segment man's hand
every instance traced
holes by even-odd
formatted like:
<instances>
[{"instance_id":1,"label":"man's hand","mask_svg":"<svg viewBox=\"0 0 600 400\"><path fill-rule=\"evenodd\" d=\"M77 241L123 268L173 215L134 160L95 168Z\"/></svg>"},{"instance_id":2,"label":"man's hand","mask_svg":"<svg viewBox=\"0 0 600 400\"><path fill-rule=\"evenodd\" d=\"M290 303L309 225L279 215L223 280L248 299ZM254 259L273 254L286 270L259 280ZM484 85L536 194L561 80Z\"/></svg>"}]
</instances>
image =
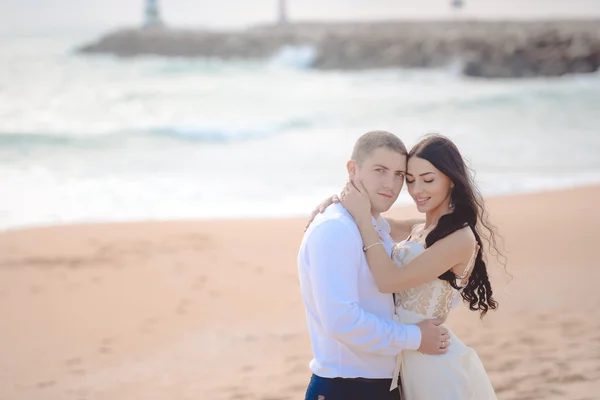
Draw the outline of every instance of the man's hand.
<instances>
[{"instance_id":1,"label":"man's hand","mask_svg":"<svg viewBox=\"0 0 600 400\"><path fill-rule=\"evenodd\" d=\"M327 198L316 207L311 213L309 217L309 220L305 226L304 232L305 231L306 231L314 219L319 213L323 213L328 206L335 203L339 203L340 201L339 197L335 194Z\"/></svg>"},{"instance_id":2,"label":"man's hand","mask_svg":"<svg viewBox=\"0 0 600 400\"><path fill-rule=\"evenodd\" d=\"M425 354L434 355L439 355L447 353L450 344L449 339L449 333L447 329L441 326L442 321L438 319L431 320L424 320L417 324L421 330L422 337L421 344L418 351Z\"/></svg>"}]
</instances>

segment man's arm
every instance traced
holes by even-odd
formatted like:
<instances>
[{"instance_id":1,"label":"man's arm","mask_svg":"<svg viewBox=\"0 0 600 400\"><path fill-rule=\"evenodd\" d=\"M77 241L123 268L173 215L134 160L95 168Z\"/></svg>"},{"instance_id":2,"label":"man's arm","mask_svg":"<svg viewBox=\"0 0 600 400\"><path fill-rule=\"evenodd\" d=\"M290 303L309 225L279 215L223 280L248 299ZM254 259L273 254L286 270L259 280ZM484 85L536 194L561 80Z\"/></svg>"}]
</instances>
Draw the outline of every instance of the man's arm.
<instances>
[{"instance_id":1,"label":"man's arm","mask_svg":"<svg viewBox=\"0 0 600 400\"><path fill-rule=\"evenodd\" d=\"M341 220L327 220L314 228L307 240L307 247L310 277L313 289L313 294L320 319L327 333L350 346L368 352L390 355L395 355L404 350L417 350L421 343L421 331L418 326L398 323L392 320L384 320L363 310L358 303L359 268L362 261L362 244L349 227Z\"/></svg>"}]
</instances>

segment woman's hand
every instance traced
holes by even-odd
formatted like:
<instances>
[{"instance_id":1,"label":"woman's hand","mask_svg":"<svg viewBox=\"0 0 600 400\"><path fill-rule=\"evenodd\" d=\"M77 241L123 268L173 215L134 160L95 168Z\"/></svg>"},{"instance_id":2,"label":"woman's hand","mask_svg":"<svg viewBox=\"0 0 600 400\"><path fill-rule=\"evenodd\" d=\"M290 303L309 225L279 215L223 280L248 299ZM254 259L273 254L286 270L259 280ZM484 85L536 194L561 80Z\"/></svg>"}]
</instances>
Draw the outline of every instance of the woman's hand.
<instances>
[{"instance_id":1,"label":"woman's hand","mask_svg":"<svg viewBox=\"0 0 600 400\"><path fill-rule=\"evenodd\" d=\"M354 184L349 182L341 193L340 198L342 204L355 220L360 220L366 218L370 221L371 215L371 203L365 188L359 180Z\"/></svg>"},{"instance_id":2,"label":"woman's hand","mask_svg":"<svg viewBox=\"0 0 600 400\"><path fill-rule=\"evenodd\" d=\"M319 213L323 213L326 208L332 204L341 202L340 201L340 197L339 199L338 195L335 194L327 198L316 207L311 213L309 217L309 220L305 226L305 232L314 219Z\"/></svg>"}]
</instances>

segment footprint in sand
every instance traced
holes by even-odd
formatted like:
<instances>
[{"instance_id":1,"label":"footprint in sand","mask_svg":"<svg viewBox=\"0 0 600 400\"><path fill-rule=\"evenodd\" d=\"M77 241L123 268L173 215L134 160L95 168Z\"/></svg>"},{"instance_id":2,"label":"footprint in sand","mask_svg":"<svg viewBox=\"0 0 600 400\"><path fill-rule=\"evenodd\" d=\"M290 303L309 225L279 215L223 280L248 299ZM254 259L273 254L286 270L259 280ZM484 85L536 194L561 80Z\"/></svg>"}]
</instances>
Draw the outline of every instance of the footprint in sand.
<instances>
[{"instance_id":1,"label":"footprint in sand","mask_svg":"<svg viewBox=\"0 0 600 400\"><path fill-rule=\"evenodd\" d=\"M68 371L73 375L84 375L86 374L86 370L82 368L77 368L79 369L75 369Z\"/></svg>"},{"instance_id":2,"label":"footprint in sand","mask_svg":"<svg viewBox=\"0 0 600 400\"><path fill-rule=\"evenodd\" d=\"M101 339L101 341L99 349L98 349L101 354L108 354L112 353L112 348L113 338L107 337Z\"/></svg>"},{"instance_id":3,"label":"footprint in sand","mask_svg":"<svg viewBox=\"0 0 600 400\"><path fill-rule=\"evenodd\" d=\"M302 373L306 371L306 365L303 363L296 363L287 369L287 373L290 374Z\"/></svg>"},{"instance_id":4,"label":"footprint in sand","mask_svg":"<svg viewBox=\"0 0 600 400\"><path fill-rule=\"evenodd\" d=\"M299 334L293 333L284 333L286 334L281 334L280 337L281 340L286 341L292 340L297 337L299 336Z\"/></svg>"},{"instance_id":5,"label":"footprint in sand","mask_svg":"<svg viewBox=\"0 0 600 400\"><path fill-rule=\"evenodd\" d=\"M511 370L522 362L522 360L510 360L501 364L496 370L499 371L503 372Z\"/></svg>"},{"instance_id":6,"label":"footprint in sand","mask_svg":"<svg viewBox=\"0 0 600 400\"><path fill-rule=\"evenodd\" d=\"M43 291L43 288L41 286L37 285L31 285L30 288L30 293L33 295L35 295Z\"/></svg>"},{"instance_id":7,"label":"footprint in sand","mask_svg":"<svg viewBox=\"0 0 600 400\"><path fill-rule=\"evenodd\" d=\"M83 361L82 359L77 357L78 358L73 358L65 360L65 364L69 372L70 373L74 375L82 375L86 373L86 371L83 367Z\"/></svg>"},{"instance_id":8,"label":"footprint in sand","mask_svg":"<svg viewBox=\"0 0 600 400\"><path fill-rule=\"evenodd\" d=\"M533 359L535 362L542 363L553 361L555 360L555 357L547 354L534 354L533 357Z\"/></svg>"},{"instance_id":9,"label":"footprint in sand","mask_svg":"<svg viewBox=\"0 0 600 400\"><path fill-rule=\"evenodd\" d=\"M580 333L581 325L580 321L567 320L562 322L561 321L560 325L563 335L567 336L568 337L572 335L577 335Z\"/></svg>"},{"instance_id":10,"label":"footprint in sand","mask_svg":"<svg viewBox=\"0 0 600 400\"><path fill-rule=\"evenodd\" d=\"M177 313L181 315L186 314L188 306L191 304L191 300L187 298L184 298L180 300L177 307Z\"/></svg>"},{"instance_id":11,"label":"footprint in sand","mask_svg":"<svg viewBox=\"0 0 600 400\"><path fill-rule=\"evenodd\" d=\"M245 365L241 367L242 372L250 372L256 369L254 365Z\"/></svg>"},{"instance_id":12,"label":"footprint in sand","mask_svg":"<svg viewBox=\"0 0 600 400\"><path fill-rule=\"evenodd\" d=\"M509 349L513 347L515 343L511 341L506 341L501 345L501 349L502 348L506 350ZM461 338L464 342L468 341L467 337L466 339L465 337L464 340L462 335Z\"/></svg>"},{"instance_id":13,"label":"footprint in sand","mask_svg":"<svg viewBox=\"0 0 600 400\"><path fill-rule=\"evenodd\" d=\"M172 268L175 275L180 275L184 273L185 271L185 264L177 261L173 263L173 268Z\"/></svg>"},{"instance_id":14,"label":"footprint in sand","mask_svg":"<svg viewBox=\"0 0 600 400\"><path fill-rule=\"evenodd\" d=\"M206 283L207 279L204 275L198 275L194 280L192 284L191 289L195 291L201 289L204 285Z\"/></svg>"},{"instance_id":15,"label":"footprint in sand","mask_svg":"<svg viewBox=\"0 0 600 400\"><path fill-rule=\"evenodd\" d=\"M524 335L519 339L520 343L530 346L537 346L543 343L538 339L537 338L526 335Z\"/></svg>"},{"instance_id":16,"label":"footprint in sand","mask_svg":"<svg viewBox=\"0 0 600 400\"><path fill-rule=\"evenodd\" d=\"M101 354L110 354L112 351L110 347L102 346L98 349Z\"/></svg>"},{"instance_id":17,"label":"footprint in sand","mask_svg":"<svg viewBox=\"0 0 600 400\"><path fill-rule=\"evenodd\" d=\"M565 392L561 390L556 388L552 388L551 390L550 388L550 393L554 395L565 396L566 394Z\"/></svg>"},{"instance_id":18,"label":"footprint in sand","mask_svg":"<svg viewBox=\"0 0 600 400\"><path fill-rule=\"evenodd\" d=\"M65 365L69 367L76 366L78 366L82 364L82 359L78 357L74 358L72 358L65 360Z\"/></svg>"},{"instance_id":19,"label":"footprint in sand","mask_svg":"<svg viewBox=\"0 0 600 400\"><path fill-rule=\"evenodd\" d=\"M55 380L51 380L47 381L42 381L37 383L36 386L37 388L42 389L43 389L56 385L57 381Z\"/></svg>"},{"instance_id":20,"label":"footprint in sand","mask_svg":"<svg viewBox=\"0 0 600 400\"><path fill-rule=\"evenodd\" d=\"M587 377L581 374L566 374L568 375L561 376L559 380L561 382L570 383L577 382L588 381Z\"/></svg>"},{"instance_id":21,"label":"footprint in sand","mask_svg":"<svg viewBox=\"0 0 600 400\"><path fill-rule=\"evenodd\" d=\"M151 332L155 325L157 325L160 321L161 320L157 317L151 317L144 320L139 328L142 333L146 333Z\"/></svg>"}]
</instances>

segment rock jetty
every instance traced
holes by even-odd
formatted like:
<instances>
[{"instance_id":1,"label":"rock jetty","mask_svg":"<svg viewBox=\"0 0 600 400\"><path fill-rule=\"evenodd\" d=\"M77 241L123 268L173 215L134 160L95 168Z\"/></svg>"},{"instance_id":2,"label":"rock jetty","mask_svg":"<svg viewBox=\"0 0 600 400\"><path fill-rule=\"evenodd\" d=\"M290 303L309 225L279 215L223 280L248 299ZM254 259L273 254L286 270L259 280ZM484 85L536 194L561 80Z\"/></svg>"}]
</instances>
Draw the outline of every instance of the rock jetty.
<instances>
[{"instance_id":1,"label":"rock jetty","mask_svg":"<svg viewBox=\"0 0 600 400\"><path fill-rule=\"evenodd\" d=\"M122 29L108 34L95 42L78 47L77 52L88 54L92 53L111 54L123 57L146 55L181 57L213 57L221 59L258 59L272 56L285 46L311 46L316 50L311 68L349 70L398 67L407 68L437 68L457 64L465 76L488 78L515 78L541 76L551 77L572 74L597 72L600 67L600 21L590 20L578 21L496 22L455 21L353 23L302 23L279 26L262 26L236 31L218 31L163 28Z\"/></svg>"}]
</instances>

